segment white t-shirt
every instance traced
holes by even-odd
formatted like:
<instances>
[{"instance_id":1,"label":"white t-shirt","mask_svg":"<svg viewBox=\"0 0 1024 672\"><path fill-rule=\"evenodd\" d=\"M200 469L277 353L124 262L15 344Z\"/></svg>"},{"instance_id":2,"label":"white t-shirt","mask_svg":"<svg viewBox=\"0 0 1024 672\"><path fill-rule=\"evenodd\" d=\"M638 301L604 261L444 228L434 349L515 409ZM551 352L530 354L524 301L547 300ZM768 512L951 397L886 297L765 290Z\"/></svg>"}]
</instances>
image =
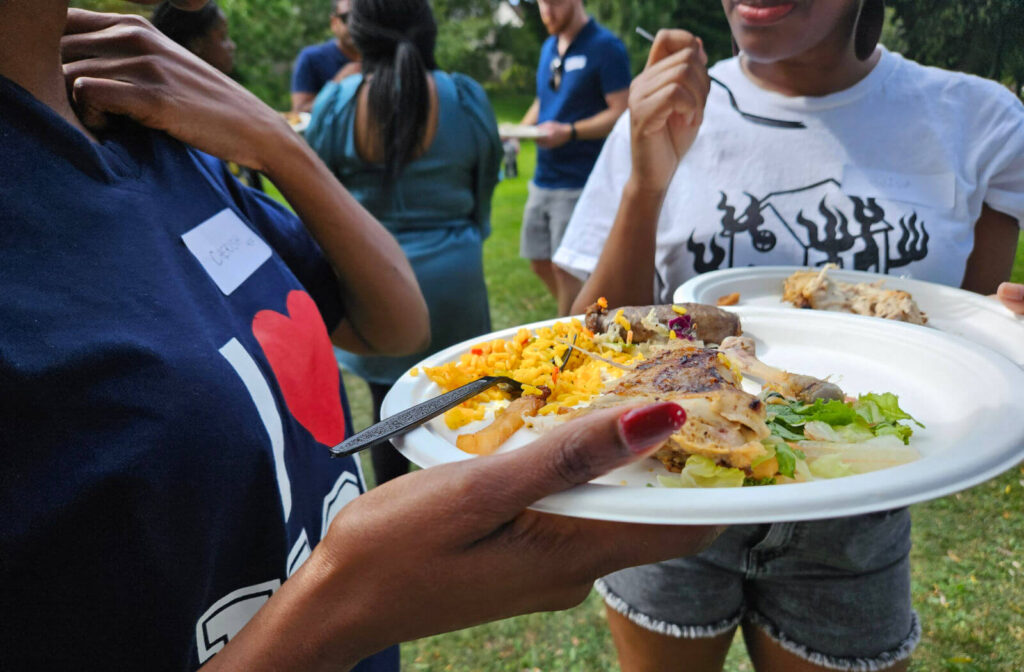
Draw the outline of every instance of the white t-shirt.
<instances>
[{"instance_id":1,"label":"white t-shirt","mask_svg":"<svg viewBox=\"0 0 1024 672\"><path fill-rule=\"evenodd\" d=\"M788 97L759 88L744 75L736 57L717 63L710 73L731 88L741 111L771 118L804 122L804 129L768 127L745 120L730 105L725 89L712 83L702 128L672 179L657 225L655 299L668 302L674 289L696 274L717 269L758 265L821 265L830 261L844 268L891 273L959 287L973 243L973 228L984 204L1024 221L1024 106L1010 91L990 80L920 65L880 47L882 57L867 77L844 91L821 97ZM606 141L553 261L579 277L593 271L611 227L631 168L628 113L623 115Z\"/></svg>"}]
</instances>

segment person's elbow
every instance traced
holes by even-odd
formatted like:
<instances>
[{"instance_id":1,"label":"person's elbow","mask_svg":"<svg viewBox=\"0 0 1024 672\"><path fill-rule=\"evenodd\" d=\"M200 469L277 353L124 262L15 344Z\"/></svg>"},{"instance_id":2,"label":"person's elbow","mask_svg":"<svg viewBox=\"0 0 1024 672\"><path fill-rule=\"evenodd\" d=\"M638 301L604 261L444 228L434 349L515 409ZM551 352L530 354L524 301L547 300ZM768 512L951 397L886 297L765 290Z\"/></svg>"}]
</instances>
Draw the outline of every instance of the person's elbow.
<instances>
[{"instance_id":1,"label":"person's elbow","mask_svg":"<svg viewBox=\"0 0 1024 672\"><path fill-rule=\"evenodd\" d=\"M390 325L377 331L375 339L371 346L377 354L393 356L406 356L426 351L431 343L431 334L429 312L426 302L421 293L417 290L414 295L406 296L402 308L389 320Z\"/></svg>"},{"instance_id":2,"label":"person's elbow","mask_svg":"<svg viewBox=\"0 0 1024 672\"><path fill-rule=\"evenodd\" d=\"M410 312L406 319L402 321L402 325L397 329L395 347L399 350L398 355L409 355L425 351L431 346L431 332L429 314L429 310L425 301L420 294L418 307Z\"/></svg>"}]
</instances>

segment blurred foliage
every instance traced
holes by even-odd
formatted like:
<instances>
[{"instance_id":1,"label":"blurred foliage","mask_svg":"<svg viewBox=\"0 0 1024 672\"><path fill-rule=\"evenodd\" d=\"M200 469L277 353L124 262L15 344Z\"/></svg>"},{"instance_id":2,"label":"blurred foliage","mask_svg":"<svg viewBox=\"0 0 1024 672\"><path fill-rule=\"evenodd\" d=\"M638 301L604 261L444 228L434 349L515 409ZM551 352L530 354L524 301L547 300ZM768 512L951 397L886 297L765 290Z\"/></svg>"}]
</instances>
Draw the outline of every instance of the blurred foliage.
<instances>
[{"instance_id":1,"label":"blurred foliage","mask_svg":"<svg viewBox=\"0 0 1024 672\"><path fill-rule=\"evenodd\" d=\"M630 54L634 73L640 72L645 64L650 42L636 33L636 28L640 27L652 34L663 28L683 28L700 37L712 62L731 56L731 34L720 2L704 0L591 0L585 4L589 12L624 41Z\"/></svg>"},{"instance_id":2,"label":"blurred foliage","mask_svg":"<svg viewBox=\"0 0 1024 672\"><path fill-rule=\"evenodd\" d=\"M970 72L1005 82L1019 92L1024 80L1024 0L889 0L883 42L891 49L926 64ZM508 0L432 0L439 28L436 56L441 68L465 73L495 90L523 93L532 93L540 48L547 35L535 3L523 1L513 8L523 25L496 25L495 11ZM232 35L238 45L236 77L257 94L277 109L287 109L291 66L300 48L328 39L331 0L218 0L229 19ZM634 72L642 70L650 44L634 32L637 25L654 34L661 28L682 27L702 37L712 62L731 55L730 33L718 0L585 0L587 11L626 43ZM151 11L120 0L71 0L72 6L108 11Z\"/></svg>"},{"instance_id":3,"label":"blurred foliage","mask_svg":"<svg viewBox=\"0 0 1024 672\"><path fill-rule=\"evenodd\" d=\"M900 41L899 48L907 57L920 62L948 69L969 72L1008 84L1020 95L1024 79L1024 0L887 0L892 10L895 33Z\"/></svg>"},{"instance_id":4,"label":"blurred foliage","mask_svg":"<svg viewBox=\"0 0 1024 672\"><path fill-rule=\"evenodd\" d=\"M292 63L301 48L330 38L329 21L332 4L331 0L218 0L219 5L228 17L230 33L237 45L235 78L274 108L284 110L290 107L290 79ZM153 7L144 7L120 0L71 0L71 6L100 11L131 12L149 16Z\"/></svg>"}]
</instances>

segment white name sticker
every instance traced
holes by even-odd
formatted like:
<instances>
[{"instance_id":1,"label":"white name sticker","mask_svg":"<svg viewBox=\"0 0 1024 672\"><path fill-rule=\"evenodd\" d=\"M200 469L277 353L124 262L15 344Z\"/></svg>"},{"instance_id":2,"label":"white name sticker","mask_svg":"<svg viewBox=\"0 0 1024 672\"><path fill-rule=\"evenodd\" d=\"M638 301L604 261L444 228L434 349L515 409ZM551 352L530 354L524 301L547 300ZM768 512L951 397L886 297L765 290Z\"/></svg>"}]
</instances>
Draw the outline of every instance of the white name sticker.
<instances>
[{"instance_id":1,"label":"white name sticker","mask_svg":"<svg viewBox=\"0 0 1024 672\"><path fill-rule=\"evenodd\" d=\"M259 268L271 255L271 248L230 209L226 209L181 236L182 240L222 292L228 296Z\"/></svg>"},{"instance_id":2,"label":"white name sticker","mask_svg":"<svg viewBox=\"0 0 1024 672\"><path fill-rule=\"evenodd\" d=\"M581 70L585 68L587 61L586 55L577 55L569 57L565 61L565 72L571 72L577 70Z\"/></svg>"},{"instance_id":3,"label":"white name sticker","mask_svg":"<svg viewBox=\"0 0 1024 672\"><path fill-rule=\"evenodd\" d=\"M954 208L956 200L956 186L955 177L952 172L929 174L913 174L864 169L848 165L844 167L842 187L845 194L866 197L876 196L883 199L923 205L937 210Z\"/></svg>"}]
</instances>

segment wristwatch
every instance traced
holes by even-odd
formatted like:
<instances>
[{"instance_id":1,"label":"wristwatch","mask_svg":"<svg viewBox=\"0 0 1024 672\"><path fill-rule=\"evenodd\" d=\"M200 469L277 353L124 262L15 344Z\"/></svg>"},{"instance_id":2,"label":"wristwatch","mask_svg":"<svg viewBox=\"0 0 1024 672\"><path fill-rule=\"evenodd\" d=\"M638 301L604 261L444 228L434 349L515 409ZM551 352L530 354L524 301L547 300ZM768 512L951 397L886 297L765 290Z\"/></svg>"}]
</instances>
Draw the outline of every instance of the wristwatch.
<instances>
[{"instance_id":1,"label":"wristwatch","mask_svg":"<svg viewBox=\"0 0 1024 672\"><path fill-rule=\"evenodd\" d=\"M570 142L575 142L578 138L577 134L577 130L574 122L570 122L571 133L570 138Z\"/></svg>"}]
</instances>

